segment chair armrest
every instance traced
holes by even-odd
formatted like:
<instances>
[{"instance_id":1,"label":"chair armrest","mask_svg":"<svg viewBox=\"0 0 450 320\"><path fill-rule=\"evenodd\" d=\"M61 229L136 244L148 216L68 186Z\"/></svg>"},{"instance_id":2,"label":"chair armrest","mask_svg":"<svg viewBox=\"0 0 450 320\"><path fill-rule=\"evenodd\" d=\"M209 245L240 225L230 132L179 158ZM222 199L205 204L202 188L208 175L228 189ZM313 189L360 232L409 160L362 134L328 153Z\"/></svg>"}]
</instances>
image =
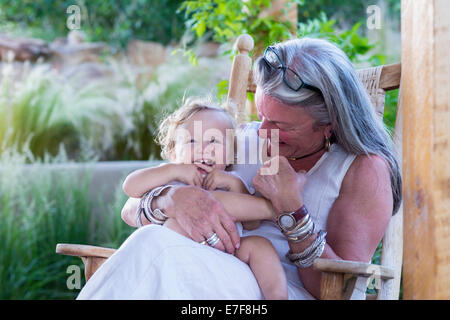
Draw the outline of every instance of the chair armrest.
<instances>
[{"instance_id":1,"label":"chair armrest","mask_svg":"<svg viewBox=\"0 0 450 320\"><path fill-rule=\"evenodd\" d=\"M116 251L115 249L93 246L88 245L70 244L57 244L56 249L56 253L59 254L72 256L83 257L93 257L108 258Z\"/></svg>"},{"instance_id":2,"label":"chair armrest","mask_svg":"<svg viewBox=\"0 0 450 320\"><path fill-rule=\"evenodd\" d=\"M320 271L333 273L337 273L352 274L358 276L369 277L373 275L377 275L384 280L389 279L393 279L395 275L394 269L384 266L360 262L354 261L327 259L319 258L314 261L313 266L314 269Z\"/></svg>"}]
</instances>

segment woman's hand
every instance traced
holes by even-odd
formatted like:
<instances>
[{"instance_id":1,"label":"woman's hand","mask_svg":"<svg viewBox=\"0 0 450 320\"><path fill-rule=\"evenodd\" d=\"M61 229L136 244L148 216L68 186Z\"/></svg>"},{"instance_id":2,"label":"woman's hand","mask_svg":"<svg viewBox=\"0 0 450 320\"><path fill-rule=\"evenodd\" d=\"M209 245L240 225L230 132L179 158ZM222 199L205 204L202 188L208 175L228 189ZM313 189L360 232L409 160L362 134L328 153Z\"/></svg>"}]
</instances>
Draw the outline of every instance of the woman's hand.
<instances>
[{"instance_id":1,"label":"woman's hand","mask_svg":"<svg viewBox=\"0 0 450 320\"><path fill-rule=\"evenodd\" d=\"M201 242L205 240L215 233L221 241L214 247L220 250L225 250L229 253L233 253L235 249L239 247L240 238L237 232L235 224L235 219L226 212L222 204L217 200L207 191L197 187L189 186L173 186L168 189L167 194L165 191L152 202L152 209L159 208L170 217L176 219L178 223L194 241Z\"/></svg>"},{"instance_id":2,"label":"woman's hand","mask_svg":"<svg viewBox=\"0 0 450 320\"><path fill-rule=\"evenodd\" d=\"M264 163L253 180L253 184L256 190L262 194L265 198L270 200L277 214L295 211L303 205L302 192L306 179L306 172L304 171L296 172L291 166L286 158L282 156L277 156ZM276 168L277 166L273 162L278 160L278 171L272 174L262 175L261 170L265 168Z\"/></svg>"}]
</instances>

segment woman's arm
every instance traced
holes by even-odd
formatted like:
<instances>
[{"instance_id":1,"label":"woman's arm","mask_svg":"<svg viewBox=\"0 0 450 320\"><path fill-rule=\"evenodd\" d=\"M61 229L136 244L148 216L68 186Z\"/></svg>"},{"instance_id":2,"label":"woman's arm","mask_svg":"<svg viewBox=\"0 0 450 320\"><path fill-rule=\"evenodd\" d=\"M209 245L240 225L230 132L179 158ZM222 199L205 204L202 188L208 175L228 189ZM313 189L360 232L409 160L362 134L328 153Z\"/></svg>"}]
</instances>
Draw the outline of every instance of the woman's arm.
<instances>
[{"instance_id":1,"label":"woman's arm","mask_svg":"<svg viewBox=\"0 0 450 320\"><path fill-rule=\"evenodd\" d=\"M134 198L130 197L127 201L122 209L121 214L121 216L124 222L129 225L133 227L138 227L137 220L137 210L139 206L141 198ZM143 225L146 225L151 223L146 219L141 219Z\"/></svg>"},{"instance_id":2,"label":"woman's arm","mask_svg":"<svg viewBox=\"0 0 450 320\"><path fill-rule=\"evenodd\" d=\"M389 170L386 162L377 156L360 156L355 159L346 174L342 183L339 196L335 201L328 216L326 229L327 233L325 248L320 258L351 260L354 261L369 262L384 234L391 216L393 208L393 202ZM294 211L301 207L303 203L301 192L306 181L306 174L302 172L295 172L285 157L279 157L273 161L279 161L279 169L276 175L262 175L258 172L253 181L255 188L267 198L271 199L272 204L278 214ZM321 273L310 268L298 268L299 277L307 290L315 297L320 298L320 287ZM295 253L302 252L311 245L318 235L316 233L300 243L289 242L290 250Z\"/></svg>"},{"instance_id":3,"label":"woman's arm","mask_svg":"<svg viewBox=\"0 0 450 320\"><path fill-rule=\"evenodd\" d=\"M342 184L340 193L329 214L327 222L327 243L321 257L322 258L369 262L384 234L392 214L393 203L389 172L386 164L381 158L373 156L371 160L365 156L357 158L347 172ZM298 268L298 273L306 289L313 295L318 298L320 297L320 279L321 273L310 268ZM309 239L299 244L290 243L290 247L293 252L300 252L310 245L315 238L315 235Z\"/></svg>"}]
</instances>

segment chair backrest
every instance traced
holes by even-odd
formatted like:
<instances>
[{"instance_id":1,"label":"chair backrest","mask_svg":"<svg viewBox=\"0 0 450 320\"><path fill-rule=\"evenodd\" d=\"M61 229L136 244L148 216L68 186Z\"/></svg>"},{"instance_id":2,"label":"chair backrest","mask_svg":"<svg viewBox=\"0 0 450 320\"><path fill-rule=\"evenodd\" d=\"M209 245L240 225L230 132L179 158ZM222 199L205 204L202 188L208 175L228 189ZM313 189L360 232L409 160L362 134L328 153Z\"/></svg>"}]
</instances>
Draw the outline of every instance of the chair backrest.
<instances>
[{"instance_id":1,"label":"chair backrest","mask_svg":"<svg viewBox=\"0 0 450 320\"><path fill-rule=\"evenodd\" d=\"M383 239L382 250L380 264L395 269L395 279L380 282L380 286L377 290L377 299L387 300L399 298L403 251L403 205L399 210L391 219ZM238 109L238 121L244 121L248 118L246 114L247 104L247 92L255 92L256 87L254 83L251 69L252 61L248 54L253 48L253 39L248 35L242 35L236 40L236 44L239 54L234 58L230 78L228 97L228 102L235 104ZM382 117L384 112L385 98L386 91L394 90L400 88L401 80L401 63L390 65L385 65L357 70L358 75L368 92L376 112ZM400 160L402 148L401 139L402 131L401 102L399 97L397 109L397 114L394 133L394 142Z\"/></svg>"}]
</instances>

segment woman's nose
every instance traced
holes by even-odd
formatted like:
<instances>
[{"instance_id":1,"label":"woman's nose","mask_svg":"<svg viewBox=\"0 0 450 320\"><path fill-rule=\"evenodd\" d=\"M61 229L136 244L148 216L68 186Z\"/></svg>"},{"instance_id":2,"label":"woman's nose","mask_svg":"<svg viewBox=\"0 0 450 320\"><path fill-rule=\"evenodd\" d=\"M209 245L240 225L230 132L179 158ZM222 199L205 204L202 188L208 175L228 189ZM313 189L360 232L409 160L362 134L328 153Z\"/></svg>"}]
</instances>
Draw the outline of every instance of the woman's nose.
<instances>
[{"instance_id":1,"label":"woman's nose","mask_svg":"<svg viewBox=\"0 0 450 320\"><path fill-rule=\"evenodd\" d=\"M275 129L277 127L275 126L265 119L263 117L260 128L258 130L258 136L262 138L270 138L271 136L271 130Z\"/></svg>"}]
</instances>

